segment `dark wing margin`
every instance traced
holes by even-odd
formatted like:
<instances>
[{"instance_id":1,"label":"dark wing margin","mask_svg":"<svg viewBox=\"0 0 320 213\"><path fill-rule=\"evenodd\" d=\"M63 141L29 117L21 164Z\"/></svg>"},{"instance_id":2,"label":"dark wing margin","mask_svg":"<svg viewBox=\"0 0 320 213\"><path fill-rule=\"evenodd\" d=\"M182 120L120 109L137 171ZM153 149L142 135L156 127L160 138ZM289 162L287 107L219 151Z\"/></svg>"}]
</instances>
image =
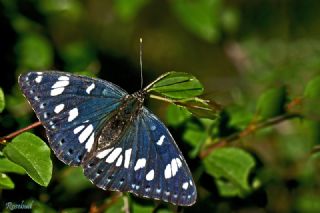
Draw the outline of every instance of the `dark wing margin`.
<instances>
[{"instance_id":1,"label":"dark wing margin","mask_svg":"<svg viewBox=\"0 0 320 213\"><path fill-rule=\"evenodd\" d=\"M19 84L24 95L35 112L37 117L45 127L50 145L56 155L60 160L69 165L79 165L84 154L91 148L95 134L101 124L107 117L109 113L113 111L119 106L119 102L122 97L127 94L124 90L109 82L98 79L75 75L63 72L55 71L48 71L46 72L31 72L23 74L19 77Z\"/></svg>"},{"instance_id":2,"label":"dark wing margin","mask_svg":"<svg viewBox=\"0 0 320 213\"><path fill-rule=\"evenodd\" d=\"M163 123L153 114L143 107L141 112L135 121L127 130L119 142L113 146L99 153L85 165L83 165L85 174L94 184L103 189L108 190L123 191L130 192L137 195L137 196L161 200L182 206L188 206L195 203L197 195L196 188L187 164L170 133Z\"/></svg>"}]
</instances>

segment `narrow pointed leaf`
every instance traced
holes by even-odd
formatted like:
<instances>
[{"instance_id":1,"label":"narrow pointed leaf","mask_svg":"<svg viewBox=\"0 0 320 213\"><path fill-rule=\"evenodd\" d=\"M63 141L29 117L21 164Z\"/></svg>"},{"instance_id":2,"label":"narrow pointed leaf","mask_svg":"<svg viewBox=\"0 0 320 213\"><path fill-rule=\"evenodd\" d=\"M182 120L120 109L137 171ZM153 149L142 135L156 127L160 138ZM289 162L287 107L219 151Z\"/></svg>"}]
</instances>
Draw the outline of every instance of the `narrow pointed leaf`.
<instances>
[{"instance_id":1,"label":"narrow pointed leaf","mask_svg":"<svg viewBox=\"0 0 320 213\"><path fill-rule=\"evenodd\" d=\"M15 163L19 165L25 169L27 173L34 181L43 186L47 186L50 181L52 173L52 162L50 156L50 150L48 146L38 137L30 133L23 133L15 138L5 147L3 151L6 157Z\"/></svg>"},{"instance_id":2,"label":"narrow pointed leaf","mask_svg":"<svg viewBox=\"0 0 320 213\"><path fill-rule=\"evenodd\" d=\"M202 118L216 119L218 115L219 110L221 109L219 105L212 101L200 99L201 98L191 98L193 99L184 100L180 100L175 102L175 104L186 108L188 110L194 115L197 117Z\"/></svg>"},{"instance_id":3,"label":"narrow pointed leaf","mask_svg":"<svg viewBox=\"0 0 320 213\"><path fill-rule=\"evenodd\" d=\"M191 98L202 94L203 90L203 86L201 84L198 79L197 79L193 76L187 73L179 72L174 72L174 71L165 74L161 76L157 80L147 87L148 88L147 92L154 92L161 95L162 96L174 99L182 99Z\"/></svg>"}]
</instances>

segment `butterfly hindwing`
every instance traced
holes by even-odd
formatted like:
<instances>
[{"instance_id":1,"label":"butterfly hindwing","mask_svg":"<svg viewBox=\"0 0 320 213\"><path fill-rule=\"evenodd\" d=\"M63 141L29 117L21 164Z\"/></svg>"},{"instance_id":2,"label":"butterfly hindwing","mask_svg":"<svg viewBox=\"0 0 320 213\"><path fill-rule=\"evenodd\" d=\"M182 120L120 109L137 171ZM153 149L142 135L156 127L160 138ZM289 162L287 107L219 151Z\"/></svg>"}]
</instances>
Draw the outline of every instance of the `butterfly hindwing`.
<instances>
[{"instance_id":1,"label":"butterfly hindwing","mask_svg":"<svg viewBox=\"0 0 320 213\"><path fill-rule=\"evenodd\" d=\"M192 205L196 199L196 189L190 172L186 163L173 138L163 123L144 107L139 114L132 125L126 131L120 141L107 149L99 153L84 166L85 175L95 184L101 188L111 190L131 192L139 196L162 200L179 205Z\"/></svg>"},{"instance_id":2,"label":"butterfly hindwing","mask_svg":"<svg viewBox=\"0 0 320 213\"><path fill-rule=\"evenodd\" d=\"M112 83L96 79L75 75L71 75L67 73L53 71L55 72L31 72L20 76L19 83L22 90L35 112L37 116L46 129L50 145L53 150L59 159L70 165L79 165L82 157L89 149L92 145L95 134L99 127L112 111L113 111L119 106L121 97L127 93Z\"/></svg>"}]
</instances>

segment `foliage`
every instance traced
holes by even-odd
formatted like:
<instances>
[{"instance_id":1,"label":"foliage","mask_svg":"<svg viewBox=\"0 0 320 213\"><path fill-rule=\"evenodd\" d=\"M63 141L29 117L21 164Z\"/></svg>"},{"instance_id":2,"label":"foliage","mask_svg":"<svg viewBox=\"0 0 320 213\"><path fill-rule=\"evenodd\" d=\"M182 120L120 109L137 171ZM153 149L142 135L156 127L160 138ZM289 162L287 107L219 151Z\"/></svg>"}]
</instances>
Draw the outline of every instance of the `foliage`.
<instances>
[{"instance_id":1,"label":"foliage","mask_svg":"<svg viewBox=\"0 0 320 213\"><path fill-rule=\"evenodd\" d=\"M260 211L281 212L319 212L319 172L320 116L318 108L320 103L320 43L318 39L320 18L318 11L320 3L316 1L295 1L289 3L212 0L174 0L170 1L124 0L114 1L34 0L21 1L15 0L1 0L0 6L2 41L1 61L3 72L0 81L0 129L1 137L31 124L36 119L17 86L17 76L29 70L63 70L90 76L96 76L111 81L129 91L136 91L139 85L138 39L143 36L143 74L146 82L161 76L147 88L150 96L146 104L167 124L189 165L198 189L198 200L194 206L182 209L183 211L230 212ZM128 194L121 194L97 189L83 174L82 169L69 167L59 162L49 149L43 128L37 128L31 133L26 133L0 142L0 209L8 213L7 203L32 203L32 212L93 212L97 209L103 212L157 212L176 212L180 210L170 204L154 202Z\"/></svg>"}]
</instances>

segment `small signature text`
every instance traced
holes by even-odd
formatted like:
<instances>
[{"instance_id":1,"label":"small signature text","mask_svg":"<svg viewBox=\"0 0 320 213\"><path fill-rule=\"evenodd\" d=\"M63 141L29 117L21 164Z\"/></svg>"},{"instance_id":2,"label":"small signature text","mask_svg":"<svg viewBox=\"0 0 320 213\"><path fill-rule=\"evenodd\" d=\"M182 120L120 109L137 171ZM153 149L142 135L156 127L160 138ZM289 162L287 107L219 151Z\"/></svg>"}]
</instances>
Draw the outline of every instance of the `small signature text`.
<instances>
[{"instance_id":1,"label":"small signature text","mask_svg":"<svg viewBox=\"0 0 320 213\"><path fill-rule=\"evenodd\" d=\"M12 210L21 209L32 209L33 201L26 203L23 201L19 202L21 203L12 202L8 202L5 204L7 209L11 210L12 212Z\"/></svg>"}]
</instances>

